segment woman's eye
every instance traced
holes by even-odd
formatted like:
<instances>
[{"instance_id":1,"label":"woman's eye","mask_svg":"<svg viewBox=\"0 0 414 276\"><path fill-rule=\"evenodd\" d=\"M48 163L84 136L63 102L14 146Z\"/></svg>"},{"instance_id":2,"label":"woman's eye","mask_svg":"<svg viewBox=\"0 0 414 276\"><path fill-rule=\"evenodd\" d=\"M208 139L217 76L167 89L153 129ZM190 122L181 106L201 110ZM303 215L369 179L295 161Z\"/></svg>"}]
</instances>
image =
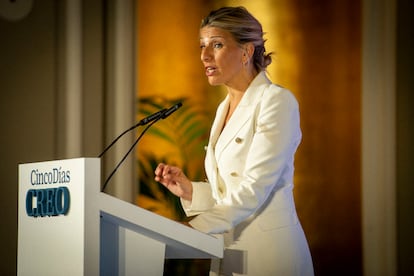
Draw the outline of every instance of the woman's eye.
<instances>
[{"instance_id":1,"label":"woman's eye","mask_svg":"<svg viewBox=\"0 0 414 276\"><path fill-rule=\"evenodd\" d=\"M214 48L222 48L223 46L223 44L221 43L215 43L214 46Z\"/></svg>"}]
</instances>

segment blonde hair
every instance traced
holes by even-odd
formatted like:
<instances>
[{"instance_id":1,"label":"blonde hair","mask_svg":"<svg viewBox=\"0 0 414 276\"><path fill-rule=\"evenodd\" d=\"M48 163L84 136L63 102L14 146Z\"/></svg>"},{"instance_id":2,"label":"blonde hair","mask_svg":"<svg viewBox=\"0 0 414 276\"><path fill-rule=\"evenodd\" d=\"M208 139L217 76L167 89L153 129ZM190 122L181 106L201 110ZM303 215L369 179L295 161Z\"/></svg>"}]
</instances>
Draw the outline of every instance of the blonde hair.
<instances>
[{"instance_id":1,"label":"blonde hair","mask_svg":"<svg viewBox=\"0 0 414 276\"><path fill-rule=\"evenodd\" d=\"M207 27L217 27L230 32L237 42L241 45L249 42L253 43L254 47L253 61L255 68L259 71L264 71L268 65L272 62L271 53L266 53L264 44L266 40L263 37L264 34L260 22L243 7L224 7L219 9L211 11L207 17L202 20L200 28Z\"/></svg>"}]
</instances>

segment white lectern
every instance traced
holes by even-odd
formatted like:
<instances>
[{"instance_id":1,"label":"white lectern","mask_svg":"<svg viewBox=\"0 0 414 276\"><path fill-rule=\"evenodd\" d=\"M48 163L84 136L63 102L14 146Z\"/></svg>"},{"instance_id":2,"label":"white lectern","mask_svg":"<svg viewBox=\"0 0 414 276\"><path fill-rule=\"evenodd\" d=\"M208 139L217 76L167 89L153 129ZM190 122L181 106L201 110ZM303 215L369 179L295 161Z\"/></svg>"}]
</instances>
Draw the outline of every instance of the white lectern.
<instances>
[{"instance_id":1,"label":"white lectern","mask_svg":"<svg viewBox=\"0 0 414 276\"><path fill-rule=\"evenodd\" d=\"M100 191L100 158L79 158L73 159L33 163L19 165L18 248L18 275L163 275L164 258L223 258L223 242L221 238L210 236L108 195Z\"/></svg>"}]
</instances>

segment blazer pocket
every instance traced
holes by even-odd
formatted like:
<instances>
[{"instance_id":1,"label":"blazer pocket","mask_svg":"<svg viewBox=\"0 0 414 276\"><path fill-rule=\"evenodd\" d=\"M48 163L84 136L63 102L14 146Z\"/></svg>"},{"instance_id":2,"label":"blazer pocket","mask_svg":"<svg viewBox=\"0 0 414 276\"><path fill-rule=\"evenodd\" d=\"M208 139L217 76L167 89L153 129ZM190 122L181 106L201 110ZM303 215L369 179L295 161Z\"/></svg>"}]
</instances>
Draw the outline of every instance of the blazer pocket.
<instances>
[{"instance_id":1,"label":"blazer pocket","mask_svg":"<svg viewBox=\"0 0 414 276\"><path fill-rule=\"evenodd\" d=\"M258 222L259 228L263 231L270 231L276 229L292 226L296 225L298 223L298 219L296 213L291 210L287 209L283 209L279 210L274 210L269 212L258 218Z\"/></svg>"}]
</instances>

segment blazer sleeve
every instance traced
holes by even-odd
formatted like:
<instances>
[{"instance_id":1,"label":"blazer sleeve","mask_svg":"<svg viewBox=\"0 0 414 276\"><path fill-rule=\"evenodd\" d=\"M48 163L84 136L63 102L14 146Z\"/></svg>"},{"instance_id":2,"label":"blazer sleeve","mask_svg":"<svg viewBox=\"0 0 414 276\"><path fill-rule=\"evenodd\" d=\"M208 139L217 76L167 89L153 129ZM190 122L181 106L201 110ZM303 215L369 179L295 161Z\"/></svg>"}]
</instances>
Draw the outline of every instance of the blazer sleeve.
<instances>
[{"instance_id":1,"label":"blazer sleeve","mask_svg":"<svg viewBox=\"0 0 414 276\"><path fill-rule=\"evenodd\" d=\"M210 209L215 205L215 201L212 196L211 185L207 182L192 182L193 188L192 201L185 200L181 198L180 200L185 213L188 216L193 216L198 215L203 212Z\"/></svg>"},{"instance_id":2,"label":"blazer sleeve","mask_svg":"<svg viewBox=\"0 0 414 276\"><path fill-rule=\"evenodd\" d=\"M301 138L298 105L296 100L289 90L274 87L265 92L258 106L252 126L253 137L250 145L244 145L249 148L245 157L245 164L243 168L238 168L241 178L237 184L237 188L232 190L226 201L216 205L207 212L202 213L189 222L194 228L207 233L222 233L230 230L235 226L255 213L257 209L261 207L271 193L285 187L291 189L293 184L293 157L300 142ZM226 153L229 159L228 163L222 165L228 167L232 165L231 158L236 158L231 151Z\"/></svg>"}]
</instances>

